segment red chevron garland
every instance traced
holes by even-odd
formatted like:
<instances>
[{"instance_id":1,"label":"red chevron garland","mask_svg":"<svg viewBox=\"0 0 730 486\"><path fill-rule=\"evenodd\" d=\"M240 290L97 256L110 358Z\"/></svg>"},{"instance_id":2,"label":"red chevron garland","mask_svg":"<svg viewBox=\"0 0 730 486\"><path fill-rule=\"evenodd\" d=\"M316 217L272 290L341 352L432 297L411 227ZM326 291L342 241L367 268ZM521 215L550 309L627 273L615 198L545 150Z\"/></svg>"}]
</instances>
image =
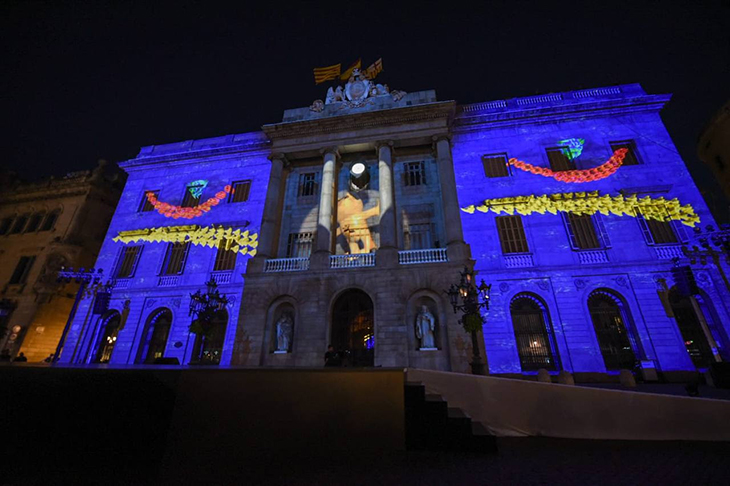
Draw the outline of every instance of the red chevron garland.
<instances>
[{"instance_id":1,"label":"red chevron garland","mask_svg":"<svg viewBox=\"0 0 730 486\"><path fill-rule=\"evenodd\" d=\"M560 171L556 172L548 168L539 167L526 163L515 158L509 159L509 164L515 166L521 170L546 177L551 177L559 181L569 183L581 183L594 181L603 179L615 173L622 164L628 150L624 148L615 151L609 160L600 166L591 169Z\"/></svg>"},{"instance_id":2,"label":"red chevron garland","mask_svg":"<svg viewBox=\"0 0 730 486\"><path fill-rule=\"evenodd\" d=\"M201 216L211 210L212 207L218 205L221 200L225 199L228 194L233 192L231 185L226 185L223 191L219 191L216 195L203 203L192 207L183 207L159 201L151 191L146 194L148 200L159 213L166 217L170 217L174 219L192 219Z\"/></svg>"}]
</instances>

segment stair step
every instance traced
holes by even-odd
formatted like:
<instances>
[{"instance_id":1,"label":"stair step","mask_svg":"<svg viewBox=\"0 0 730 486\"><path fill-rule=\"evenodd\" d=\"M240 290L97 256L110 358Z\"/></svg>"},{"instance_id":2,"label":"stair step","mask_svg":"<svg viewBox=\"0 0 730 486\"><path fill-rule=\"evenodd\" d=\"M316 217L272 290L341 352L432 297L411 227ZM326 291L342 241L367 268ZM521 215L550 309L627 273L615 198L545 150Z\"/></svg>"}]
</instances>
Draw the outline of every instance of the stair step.
<instances>
[{"instance_id":1,"label":"stair step","mask_svg":"<svg viewBox=\"0 0 730 486\"><path fill-rule=\"evenodd\" d=\"M451 418L466 418L471 419L462 409L455 407L448 407L448 417Z\"/></svg>"},{"instance_id":2,"label":"stair step","mask_svg":"<svg viewBox=\"0 0 730 486\"><path fill-rule=\"evenodd\" d=\"M426 393L425 398L426 402L445 402L444 398L440 395L436 394L432 394Z\"/></svg>"},{"instance_id":3,"label":"stair step","mask_svg":"<svg viewBox=\"0 0 730 486\"><path fill-rule=\"evenodd\" d=\"M488 430L482 423L478 422L472 421L471 426L471 430L473 435L478 436L492 436L492 435Z\"/></svg>"}]
</instances>

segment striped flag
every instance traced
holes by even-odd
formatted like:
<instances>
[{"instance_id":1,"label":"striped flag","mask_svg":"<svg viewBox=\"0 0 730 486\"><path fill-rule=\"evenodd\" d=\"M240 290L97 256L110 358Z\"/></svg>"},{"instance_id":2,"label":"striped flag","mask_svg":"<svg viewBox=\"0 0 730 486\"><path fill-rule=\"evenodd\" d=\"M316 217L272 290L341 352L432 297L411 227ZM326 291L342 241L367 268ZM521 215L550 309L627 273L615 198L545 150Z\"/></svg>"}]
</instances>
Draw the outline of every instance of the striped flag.
<instances>
[{"instance_id":1,"label":"striped flag","mask_svg":"<svg viewBox=\"0 0 730 486\"><path fill-rule=\"evenodd\" d=\"M361 59L359 59L351 65L345 72L341 74L340 78L343 82L349 80L350 76L351 76L354 69L361 69Z\"/></svg>"},{"instance_id":2,"label":"striped flag","mask_svg":"<svg viewBox=\"0 0 730 486\"><path fill-rule=\"evenodd\" d=\"M316 85L329 80L336 79L340 76L341 70L341 64L337 64L331 66L319 68L314 68L313 71Z\"/></svg>"},{"instance_id":3,"label":"striped flag","mask_svg":"<svg viewBox=\"0 0 730 486\"><path fill-rule=\"evenodd\" d=\"M372 79L376 77L383 70L382 59L383 58L379 58L364 71L364 76L368 79Z\"/></svg>"}]
</instances>

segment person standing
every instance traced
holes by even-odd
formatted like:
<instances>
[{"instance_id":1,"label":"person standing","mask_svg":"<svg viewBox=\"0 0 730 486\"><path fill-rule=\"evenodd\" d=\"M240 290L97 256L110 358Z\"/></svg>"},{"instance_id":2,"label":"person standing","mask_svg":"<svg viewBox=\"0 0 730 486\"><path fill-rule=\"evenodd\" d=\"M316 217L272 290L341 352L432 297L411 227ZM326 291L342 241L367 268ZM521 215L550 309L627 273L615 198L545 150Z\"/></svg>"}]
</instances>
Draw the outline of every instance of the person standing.
<instances>
[{"instance_id":1,"label":"person standing","mask_svg":"<svg viewBox=\"0 0 730 486\"><path fill-rule=\"evenodd\" d=\"M324 366L327 367L336 367L340 365L339 360L339 354L335 351L333 346L330 344L328 347L327 351L324 356L325 363Z\"/></svg>"}]
</instances>

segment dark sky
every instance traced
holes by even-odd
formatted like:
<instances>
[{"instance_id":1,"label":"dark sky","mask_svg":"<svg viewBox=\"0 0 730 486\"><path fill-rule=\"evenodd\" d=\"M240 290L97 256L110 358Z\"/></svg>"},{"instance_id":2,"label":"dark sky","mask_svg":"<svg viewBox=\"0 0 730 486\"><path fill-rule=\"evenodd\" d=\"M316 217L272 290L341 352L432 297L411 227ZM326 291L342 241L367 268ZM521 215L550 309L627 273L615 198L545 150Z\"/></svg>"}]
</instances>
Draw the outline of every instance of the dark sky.
<instances>
[{"instance_id":1,"label":"dark sky","mask_svg":"<svg viewBox=\"0 0 730 486\"><path fill-rule=\"evenodd\" d=\"M466 103L639 81L649 93L675 93L662 116L699 186L719 194L709 172L696 158L696 139L704 125L730 97L730 7L727 1L536 2L403 2L343 1L320 8L306 2L285 2L299 8L286 9L283 2L259 2L276 6L256 9L243 0L232 4L204 2L4 1L0 3L2 165L28 179L94 167L97 158L117 161L134 157L141 146L257 130L262 124L280 121L285 108L306 106L325 95L325 88L314 86L311 68L363 59L364 65L382 56L385 68L378 80L408 92L436 88L439 99ZM715 201L720 210L727 202Z\"/></svg>"}]
</instances>

